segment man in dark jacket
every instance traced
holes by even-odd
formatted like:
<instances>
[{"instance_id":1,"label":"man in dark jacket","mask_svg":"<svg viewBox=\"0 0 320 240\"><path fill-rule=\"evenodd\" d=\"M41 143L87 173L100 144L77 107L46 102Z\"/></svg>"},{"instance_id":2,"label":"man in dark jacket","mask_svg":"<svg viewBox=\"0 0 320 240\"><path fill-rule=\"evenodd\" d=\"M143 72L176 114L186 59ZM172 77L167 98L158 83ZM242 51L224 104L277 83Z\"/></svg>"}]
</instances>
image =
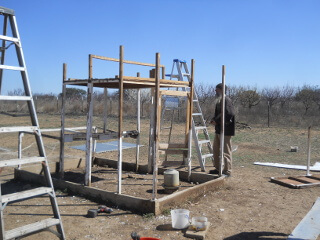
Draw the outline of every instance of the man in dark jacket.
<instances>
[{"instance_id":1,"label":"man in dark jacket","mask_svg":"<svg viewBox=\"0 0 320 240\"><path fill-rule=\"evenodd\" d=\"M230 98L226 96L225 99L225 117L224 140L224 156L223 163L224 167L223 168L222 173L228 176L232 175L231 174L232 164L232 152L231 137L235 135L235 114L234 107ZM221 117L222 111L221 107L222 89L223 87L221 83L217 85L215 90L218 97L218 100L215 107L215 113L211 123L215 125L215 135L213 147L214 161L214 167L217 169L209 172L217 175L219 173L218 170L220 166L220 160L219 162L220 154L220 144L221 122Z\"/></svg>"}]
</instances>

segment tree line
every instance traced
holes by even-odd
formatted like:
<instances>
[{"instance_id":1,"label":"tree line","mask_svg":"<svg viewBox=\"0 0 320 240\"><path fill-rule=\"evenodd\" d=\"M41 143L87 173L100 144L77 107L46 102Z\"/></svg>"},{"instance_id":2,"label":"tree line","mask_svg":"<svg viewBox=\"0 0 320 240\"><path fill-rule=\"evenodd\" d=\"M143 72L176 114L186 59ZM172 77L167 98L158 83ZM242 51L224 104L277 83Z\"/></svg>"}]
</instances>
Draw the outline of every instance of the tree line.
<instances>
[{"instance_id":1,"label":"tree line","mask_svg":"<svg viewBox=\"0 0 320 240\"><path fill-rule=\"evenodd\" d=\"M309 124L316 125L320 125L319 117L320 115L320 86L305 85L301 87L295 87L287 85L282 87L267 87L260 89L248 86L227 86L227 95L232 101L235 107L238 121L250 124L273 125L304 125ZM84 114L86 111L86 91L78 88L67 88L66 95L66 110L67 114ZM214 110L215 94L215 85L197 84L196 90L201 108L204 115L205 119L210 119ZM57 114L61 109L61 100L62 94L43 94L39 93L33 95L38 113L39 112ZM126 89L124 92L124 111L127 116L136 116L136 108L137 90L133 89ZM141 89L141 116L148 118L150 115L150 107L151 93L150 89ZM118 98L119 92L115 90L108 93L108 104L107 102L108 115L115 116L118 114ZM27 111L27 107L26 103L16 102L18 103L7 102L1 106L1 111L23 112ZM95 91L93 97L95 102L94 107L95 114L102 114L104 107L104 93ZM182 108L178 110L179 116L178 121L185 121L185 110ZM17 89L8 93L8 95L25 95L21 89ZM180 102L185 101L180 98Z\"/></svg>"}]
</instances>

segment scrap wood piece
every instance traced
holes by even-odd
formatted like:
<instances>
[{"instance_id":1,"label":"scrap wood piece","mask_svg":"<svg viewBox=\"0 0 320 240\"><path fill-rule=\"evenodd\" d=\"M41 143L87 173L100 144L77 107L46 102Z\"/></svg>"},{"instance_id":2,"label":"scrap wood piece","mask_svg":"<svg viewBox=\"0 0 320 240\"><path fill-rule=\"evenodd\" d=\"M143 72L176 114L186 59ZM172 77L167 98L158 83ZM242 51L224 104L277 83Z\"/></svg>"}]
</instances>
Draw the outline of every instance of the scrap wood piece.
<instances>
[{"instance_id":1,"label":"scrap wood piece","mask_svg":"<svg viewBox=\"0 0 320 240\"><path fill-rule=\"evenodd\" d=\"M185 235L184 236L188 238L196 239L200 239L201 240L205 239L205 237L207 233L210 226L210 222L208 222L206 229L202 231L196 231L191 227L193 226L189 226L189 227L185 233Z\"/></svg>"},{"instance_id":2,"label":"scrap wood piece","mask_svg":"<svg viewBox=\"0 0 320 240\"><path fill-rule=\"evenodd\" d=\"M317 175L306 176L284 177L271 177L271 182L272 182L285 186L292 188L304 188L309 187L320 186L320 176L319 174Z\"/></svg>"},{"instance_id":3,"label":"scrap wood piece","mask_svg":"<svg viewBox=\"0 0 320 240\"><path fill-rule=\"evenodd\" d=\"M288 237L289 240L299 239L304 240L316 240L317 238L320 234L320 198L319 196L311 209L307 214Z\"/></svg>"},{"instance_id":4,"label":"scrap wood piece","mask_svg":"<svg viewBox=\"0 0 320 240\"><path fill-rule=\"evenodd\" d=\"M260 162L254 162L255 165L268 166L272 167L285 168L290 169L303 170L307 170L307 166L301 165L296 165L284 164L278 163ZM318 162L317 162L312 166L310 166L310 170L313 171L320 171L320 163Z\"/></svg>"}]
</instances>

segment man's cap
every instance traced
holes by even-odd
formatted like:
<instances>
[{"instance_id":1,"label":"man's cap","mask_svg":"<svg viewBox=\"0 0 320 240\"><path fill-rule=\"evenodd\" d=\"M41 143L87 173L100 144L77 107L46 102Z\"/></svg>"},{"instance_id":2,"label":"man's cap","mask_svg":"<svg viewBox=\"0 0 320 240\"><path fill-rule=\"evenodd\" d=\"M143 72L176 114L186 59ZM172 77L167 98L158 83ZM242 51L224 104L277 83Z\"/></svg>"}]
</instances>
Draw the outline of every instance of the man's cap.
<instances>
[{"instance_id":1,"label":"man's cap","mask_svg":"<svg viewBox=\"0 0 320 240\"><path fill-rule=\"evenodd\" d=\"M223 87L223 85L224 84L220 83L216 85L216 88L221 89L222 91ZM227 86L225 84L225 90L227 90Z\"/></svg>"}]
</instances>

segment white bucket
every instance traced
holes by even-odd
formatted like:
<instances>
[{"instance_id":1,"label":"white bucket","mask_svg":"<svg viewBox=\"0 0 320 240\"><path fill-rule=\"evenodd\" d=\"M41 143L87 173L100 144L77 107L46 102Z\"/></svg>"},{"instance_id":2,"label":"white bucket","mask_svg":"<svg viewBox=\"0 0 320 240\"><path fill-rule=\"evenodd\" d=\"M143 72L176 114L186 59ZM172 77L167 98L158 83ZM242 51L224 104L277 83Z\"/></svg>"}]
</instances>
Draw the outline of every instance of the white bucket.
<instances>
[{"instance_id":1,"label":"white bucket","mask_svg":"<svg viewBox=\"0 0 320 240\"><path fill-rule=\"evenodd\" d=\"M189 222L189 217L190 211L185 209L173 209L175 210L171 210L172 228L177 229L183 229L188 227L190 223Z\"/></svg>"}]
</instances>

